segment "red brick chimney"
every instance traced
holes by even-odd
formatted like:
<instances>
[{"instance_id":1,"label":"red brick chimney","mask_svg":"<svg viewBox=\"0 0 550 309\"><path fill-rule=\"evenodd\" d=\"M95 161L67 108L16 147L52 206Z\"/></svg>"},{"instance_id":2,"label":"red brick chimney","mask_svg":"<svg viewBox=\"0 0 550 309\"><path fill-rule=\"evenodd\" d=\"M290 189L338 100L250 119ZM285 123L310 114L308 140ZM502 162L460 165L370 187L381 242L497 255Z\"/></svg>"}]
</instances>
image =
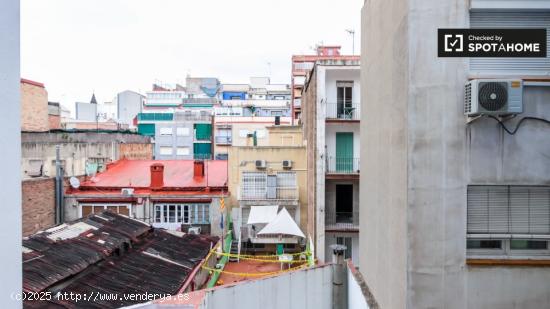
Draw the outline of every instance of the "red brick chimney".
<instances>
[{"instance_id":1,"label":"red brick chimney","mask_svg":"<svg viewBox=\"0 0 550 309\"><path fill-rule=\"evenodd\" d=\"M194 160L194 178L203 177L204 177L205 173L205 170L204 161L200 160L196 160L195 162Z\"/></svg>"},{"instance_id":2,"label":"red brick chimney","mask_svg":"<svg viewBox=\"0 0 550 309\"><path fill-rule=\"evenodd\" d=\"M164 170L164 165L160 163L155 163L150 166L150 172L151 176L150 185L151 188L162 188L163 186Z\"/></svg>"}]
</instances>

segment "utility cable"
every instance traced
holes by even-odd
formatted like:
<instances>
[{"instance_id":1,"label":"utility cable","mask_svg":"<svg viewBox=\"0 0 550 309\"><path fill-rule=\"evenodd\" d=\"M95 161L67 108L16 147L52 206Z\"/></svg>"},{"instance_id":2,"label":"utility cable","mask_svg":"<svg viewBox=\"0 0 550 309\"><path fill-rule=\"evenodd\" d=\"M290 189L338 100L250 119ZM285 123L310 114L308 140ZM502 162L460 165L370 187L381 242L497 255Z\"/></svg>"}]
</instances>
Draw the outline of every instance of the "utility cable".
<instances>
[{"instance_id":1,"label":"utility cable","mask_svg":"<svg viewBox=\"0 0 550 309\"><path fill-rule=\"evenodd\" d=\"M499 124L508 134L513 135L517 132L524 121L528 120L539 121L547 124L550 125L550 120L534 117L524 117L520 119L516 126L513 130L508 129L501 120L494 116L490 115L488 115L489 118L493 119L499 123Z\"/></svg>"}]
</instances>

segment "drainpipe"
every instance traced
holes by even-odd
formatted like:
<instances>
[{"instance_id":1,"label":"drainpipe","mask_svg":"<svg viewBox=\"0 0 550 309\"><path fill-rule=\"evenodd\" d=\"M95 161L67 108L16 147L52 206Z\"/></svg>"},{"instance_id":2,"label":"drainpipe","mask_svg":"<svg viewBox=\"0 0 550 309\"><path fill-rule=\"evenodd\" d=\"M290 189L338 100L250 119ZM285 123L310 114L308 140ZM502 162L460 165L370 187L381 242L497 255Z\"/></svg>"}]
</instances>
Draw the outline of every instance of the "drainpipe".
<instances>
[{"instance_id":1,"label":"drainpipe","mask_svg":"<svg viewBox=\"0 0 550 309\"><path fill-rule=\"evenodd\" d=\"M330 246L333 251L333 262L332 266L333 270L333 286L332 288L333 304L332 308L340 309L344 309L348 307L347 300L347 277L346 264L344 258L344 253L347 248L347 246L336 244Z\"/></svg>"},{"instance_id":2,"label":"drainpipe","mask_svg":"<svg viewBox=\"0 0 550 309\"><path fill-rule=\"evenodd\" d=\"M55 221L56 225L62 224L64 220L63 205L63 170L61 165L60 154L60 146L56 144L56 159L55 163L56 167L55 188Z\"/></svg>"}]
</instances>

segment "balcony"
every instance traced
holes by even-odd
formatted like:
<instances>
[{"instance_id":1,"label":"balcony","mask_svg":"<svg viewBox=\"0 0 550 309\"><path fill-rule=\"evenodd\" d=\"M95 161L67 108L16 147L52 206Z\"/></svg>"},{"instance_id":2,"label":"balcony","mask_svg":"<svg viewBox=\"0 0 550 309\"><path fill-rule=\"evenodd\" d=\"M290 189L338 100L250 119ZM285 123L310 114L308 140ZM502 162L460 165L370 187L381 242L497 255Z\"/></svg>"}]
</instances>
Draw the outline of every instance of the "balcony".
<instances>
[{"instance_id":1,"label":"balcony","mask_svg":"<svg viewBox=\"0 0 550 309\"><path fill-rule=\"evenodd\" d=\"M359 231L359 212L328 212L328 210L325 214L325 230L334 231Z\"/></svg>"},{"instance_id":2,"label":"balcony","mask_svg":"<svg viewBox=\"0 0 550 309\"><path fill-rule=\"evenodd\" d=\"M360 158L340 157L328 156L326 164L326 174L339 174L354 175L358 175L360 170Z\"/></svg>"},{"instance_id":3,"label":"balcony","mask_svg":"<svg viewBox=\"0 0 550 309\"><path fill-rule=\"evenodd\" d=\"M299 192L298 187L257 187L253 186L251 187L241 186L239 191L239 195L238 199L244 201L274 201L278 200L297 201L299 196Z\"/></svg>"},{"instance_id":4,"label":"balcony","mask_svg":"<svg viewBox=\"0 0 550 309\"><path fill-rule=\"evenodd\" d=\"M343 102L333 103L327 102L326 105L326 120L347 121L360 121L360 103Z\"/></svg>"},{"instance_id":5,"label":"balcony","mask_svg":"<svg viewBox=\"0 0 550 309\"><path fill-rule=\"evenodd\" d=\"M186 112L180 113L182 112L176 112L174 115L174 120L178 122L184 122L188 121L197 122L211 122L212 118L212 116L208 114L202 113L190 112Z\"/></svg>"},{"instance_id":6,"label":"balcony","mask_svg":"<svg viewBox=\"0 0 550 309\"><path fill-rule=\"evenodd\" d=\"M230 136L216 136L215 139L216 144L219 145L231 145L232 143L232 137Z\"/></svg>"}]
</instances>

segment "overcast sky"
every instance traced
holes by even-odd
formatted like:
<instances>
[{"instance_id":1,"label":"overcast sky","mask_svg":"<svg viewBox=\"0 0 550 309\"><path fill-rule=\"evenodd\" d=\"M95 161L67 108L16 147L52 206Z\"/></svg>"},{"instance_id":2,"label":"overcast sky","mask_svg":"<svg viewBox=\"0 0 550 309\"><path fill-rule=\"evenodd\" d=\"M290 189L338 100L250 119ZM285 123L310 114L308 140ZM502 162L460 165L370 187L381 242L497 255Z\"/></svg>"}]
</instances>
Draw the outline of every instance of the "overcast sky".
<instances>
[{"instance_id":1,"label":"overcast sky","mask_svg":"<svg viewBox=\"0 0 550 309\"><path fill-rule=\"evenodd\" d=\"M222 83L247 83L250 76L270 76L273 83L290 83L290 58L292 54L312 53L311 47L321 42L332 45L341 45L344 54L351 54L352 38L344 29L355 29L355 53L359 53L360 10L363 0L159 0L21 0L21 76L46 84L50 101L59 101L73 111L75 101L89 101L93 90L99 102L111 101L118 92L128 89L145 93L155 81L184 84L186 75L197 77L218 77Z\"/></svg>"}]
</instances>

